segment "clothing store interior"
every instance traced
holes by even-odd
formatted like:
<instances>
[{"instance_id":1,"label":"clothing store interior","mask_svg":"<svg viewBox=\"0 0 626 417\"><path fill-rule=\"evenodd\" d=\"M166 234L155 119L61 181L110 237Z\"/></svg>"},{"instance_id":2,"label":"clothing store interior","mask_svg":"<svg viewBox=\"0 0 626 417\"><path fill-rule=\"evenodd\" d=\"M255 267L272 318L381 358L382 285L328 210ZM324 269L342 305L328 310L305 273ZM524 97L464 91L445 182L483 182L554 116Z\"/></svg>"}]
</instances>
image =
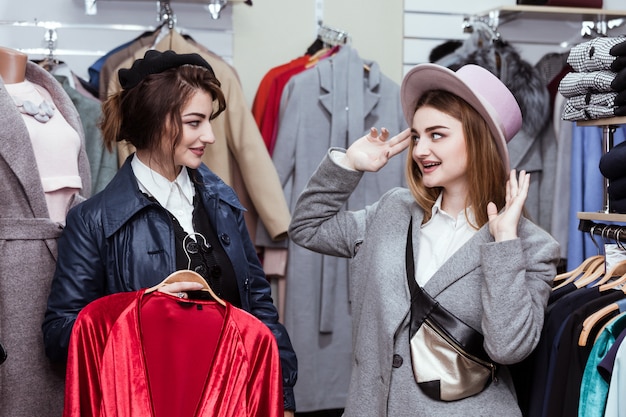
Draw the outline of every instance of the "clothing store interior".
<instances>
[{"instance_id":1,"label":"clothing store interior","mask_svg":"<svg viewBox=\"0 0 626 417\"><path fill-rule=\"evenodd\" d=\"M104 398L117 398L117 411L97 415L166 415L174 409L189 410L180 416L224 416L283 415L320 417L344 415L354 363L351 295L348 280L351 259L328 256L300 247L289 239L288 228L297 199L330 147L345 148L369 131L372 121L396 135L408 127L400 103L400 88L405 74L418 64L433 63L455 70L467 64L476 64L495 74L512 92L522 112L522 127L508 146L511 168L531 174L524 214L559 242L560 254L541 334L534 351L521 362L509 364L521 416L626 416L618 385L626 380L626 343L620 345L626 334L626 5L622 0L449 0L431 3L420 0L162 0L24 0L0 3L0 61L3 49L28 56L25 79L0 80L0 172L0 342L4 359L0 367L0 417L85 416ZM208 145L201 161L237 194L248 233L271 290L271 301L297 356L297 383L294 377L292 410L283 409L281 365L276 344L254 357L265 367L235 381L236 365L223 363L224 378L204 402L225 411L228 395L249 395L242 403L257 402L257 410L218 414L188 405L208 387L205 377L173 380L191 388L178 390L168 406L150 396L122 399L104 386L113 382L128 398L132 382L118 369L136 362L110 356L115 332L97 339L82 322L82 340L72 333L69 361L56 363L47 356L42 327L57 261L57 242L63 232L68 208L105 190L134 149L121 142L110 150L105 146L99 124L104 100L121 90L118 73L150 50L199 54L210 64L226 97L227 109L212 122L216 142ZM406 187L404 159L380 181L363 181L349 200L348 208L362 208L375 202L391 187ZM61 110L71 129L80 133L81 145L52 122ZM122 407L147 407L144 413L119 412ZM104 363L119 360L115 379L111 370ZM213 321L208 332L221 333L221 322ZM216 352L209 361L234 361ZM201 347L194 345L188 356L203 356ZM156 281L175 282L166 271ZM563 294L579 291L581 297L565 299ZM218 372L215 362L206 368L206 373ZM266 327L261 321L251 321L245 325ZM177 329L163 326L173 339ZM233 389L232 384L246 384L245 389ZM25 82L36 89L20 88Z\"/></svg>"}]
</instances>

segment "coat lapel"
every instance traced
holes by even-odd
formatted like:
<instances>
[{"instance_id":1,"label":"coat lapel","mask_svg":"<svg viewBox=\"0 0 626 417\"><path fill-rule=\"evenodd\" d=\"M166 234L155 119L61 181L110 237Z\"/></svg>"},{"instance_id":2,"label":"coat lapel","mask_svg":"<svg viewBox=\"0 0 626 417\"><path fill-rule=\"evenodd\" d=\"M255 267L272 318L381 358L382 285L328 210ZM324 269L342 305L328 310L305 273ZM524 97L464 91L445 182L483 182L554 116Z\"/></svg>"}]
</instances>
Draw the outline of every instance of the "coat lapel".
<instances>
[{"instance_id":1,"label":"coat lapel","mask_svg":"<svg viewBox=\"0 0 626 417\"><path fill-rule=\"evenodd\" d=\"M480 247L485 243L493 242L493 238L490 234L487 226L485 225L467 242L444 263L441 267L426 284L425 288L432 297L435 297L455 282L462 278L475 269L480 267Z\"/></svg>"},{"instance_id":2,"label":"coat lapel","mask_svg":"<svg viewBox=\"0 0 626 417\"><path fill-rule=\"evenodd\" d=\"M21 114L17 109L13 100L2 84L0 91L0 122L3 127L0 131L0 155L13 172L25 195L31 210L32 218L47 218L49 215L33 149L31 145L29 133L24 122Z\"/></svg>"},{"instance_id":3,"label":"coat lapel","mask_svg":"<svg viewBox=\"0 0 626 417\"><path fill-rule=\"evenodd\" d=\"M380 99L379 87L381 83L381 77L380 66L375 62L366 62L365 64L369 69L362 68L367 77L365 81L366 88L364 89L363 106L363 114L366 118L376 107Z\"/></svg>"}]
</instances>

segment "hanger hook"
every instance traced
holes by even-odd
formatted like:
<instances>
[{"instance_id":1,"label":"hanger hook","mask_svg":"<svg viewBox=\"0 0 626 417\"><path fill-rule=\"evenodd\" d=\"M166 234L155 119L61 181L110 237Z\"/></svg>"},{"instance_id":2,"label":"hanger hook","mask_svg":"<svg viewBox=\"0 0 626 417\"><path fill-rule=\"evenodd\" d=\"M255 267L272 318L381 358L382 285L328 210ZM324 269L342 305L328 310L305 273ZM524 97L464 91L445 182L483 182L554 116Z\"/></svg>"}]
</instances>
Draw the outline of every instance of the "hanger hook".
<instances>
[{"instance_id":1,"label":"hanger hook","mask_svg":"<svg viewBox=\"0 0 626 417\"><path fill-rule=\"evenodd\" d=\"M623 244L623 243L620 238L620 235L623 230L623 228L621 227L617 227L617 229L615 233L615 237L614 239L617 245L622 251L626 251L626 249Z\"/></svg>"},{"instance_id":2,"label":"hanger hook","mask_svg":"<svg viewBox=\"0 0 626 417\"><path fill-rule=\"evenodd\" d=\"M594 236L594 232L597 226L597 224L595 224L591 226L589 233L592 241L596 247L598 252L598 255L600 255L600 247L597 242Z\"/></svg>"}]
</instances>

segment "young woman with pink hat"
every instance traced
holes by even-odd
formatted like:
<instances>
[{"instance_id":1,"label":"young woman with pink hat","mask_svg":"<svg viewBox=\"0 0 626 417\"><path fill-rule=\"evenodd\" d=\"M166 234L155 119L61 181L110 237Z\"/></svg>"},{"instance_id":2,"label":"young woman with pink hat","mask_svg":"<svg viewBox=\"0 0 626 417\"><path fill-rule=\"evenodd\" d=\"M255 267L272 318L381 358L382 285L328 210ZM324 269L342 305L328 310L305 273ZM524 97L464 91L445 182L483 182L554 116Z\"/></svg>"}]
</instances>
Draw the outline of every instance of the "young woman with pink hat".
<instances>
[{"instance_id":1,"label":"young woman with pink hat","mask_svg":"<svg viewBox=\"0 0 626 417\"><path fill-rule=\"evenodd\" d=\"M348 417L421 416L521 416L511 377L506 365L519 362L530 354L539 341L546 306L559 257L558 242L523 215L530 180L529 173L510 171L507 144L521 127L521 113L515 98L498 78L482 67L468 64L455 72L435 64L421 64L409 71L402 82L401 97L404 114L410 128L392 137L385 128L373 128L346 149L330 149L299 198L289 231L294 242L309 249L329 255L351 258L349 286L353 321L353 358L351 382L344 415ZM472 395L451 401L437 397L423 387L412 367L423 358L411 354L411 294L407 274L439 304L483 337L482 347L494 369L491 381ZM375 203L360 210L346 210L344 204L364 173L379 171L390 159L408 148L407 169L408 188L393 188ZM414 275L407 271L409 253L414 259Z\"/></svg>"}]
</instances>

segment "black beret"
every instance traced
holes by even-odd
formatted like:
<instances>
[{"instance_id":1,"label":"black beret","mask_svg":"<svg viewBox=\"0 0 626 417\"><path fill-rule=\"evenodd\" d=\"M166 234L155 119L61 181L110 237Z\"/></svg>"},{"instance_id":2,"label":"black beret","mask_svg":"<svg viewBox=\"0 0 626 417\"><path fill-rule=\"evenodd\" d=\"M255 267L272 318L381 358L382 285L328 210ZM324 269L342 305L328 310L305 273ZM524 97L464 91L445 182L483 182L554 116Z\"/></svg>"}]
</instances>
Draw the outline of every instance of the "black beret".
<instances>
[{"instance_id":1,"label":"black beret","mask_svg":"<svg viewBox=\"0 0 626 417\"><path fill-rule=\"evenodd\" d=\"M207 68L214 76L214 71L208 62L198 54L194 53L184 54L178 54L171 50L162 52L154 50L148 50L142 59L135 60L130 69L119 69L118 74L119 80L122 88L126 90L134 87L140 83L144 78L151 74L160 73L168 69L178 67L184 65L193 65Z\"/></svg>"}]
</instances>

